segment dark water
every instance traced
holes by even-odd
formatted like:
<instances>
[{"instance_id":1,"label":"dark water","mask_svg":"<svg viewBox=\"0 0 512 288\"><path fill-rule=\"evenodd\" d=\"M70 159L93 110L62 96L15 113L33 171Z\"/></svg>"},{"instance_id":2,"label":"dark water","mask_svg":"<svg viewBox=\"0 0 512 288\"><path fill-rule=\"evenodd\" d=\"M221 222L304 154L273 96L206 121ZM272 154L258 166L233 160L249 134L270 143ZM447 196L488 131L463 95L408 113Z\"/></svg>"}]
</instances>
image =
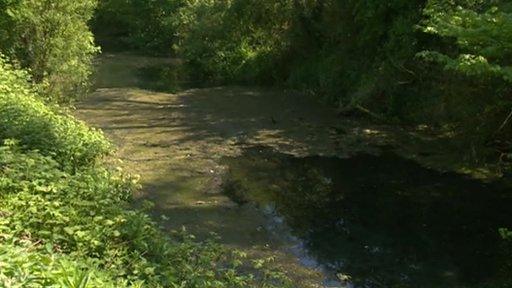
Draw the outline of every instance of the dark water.
<instances>
[{"instance_id":1,"label":"dark water","mask_svg":"<svg viewBox=\"0 0 512 288\"><path fill-rule=\"evenodd\" d=\"M274 152L266 147L248 149L241 157L224 159L223 163L230 167L226 181L225 192L238 203L254 202L262 206L271 203L289 226L293 234L303 240L309 253L321 263L339 272L350 275L354 284L359 287L458 287L482 287L486 283L495 283L484 287L494 287L498 281L507 278L507 259L503 254L510 248L500 236L499 229L503 227L512 227L512 194L499 184L487 184L452 173L442 173L427 169L389 152L380 156L360 155L347 159L320 157L297 158Z\"/></svg>"},{"instance_id":2,"label":"dark water","mask_svg":"<svg viewBox=\"0 0 512 288\"><path fill-rule=\"evenodd\" d=\"M155 66L150 66L141 68L137 70L137 76L142 80L139 88L155 91L173 93L178 92L184 89L188 88L183 77L184 77L180 72L180 70L175 67L167 65L159 65Z\"/></svg>"},{"instance_id":3,"label":"dark water","mask_svg":"<svg viewBox=\"0 0 512 288\"><path fill-rule=\"evenodd\" d=\"M187 66L182 64L163 65L156 65L139 68L136 72L137 77L141 80L138 86L143 89L160 92L171 93L181 92L182 91L193 88L204 88L209 86L207 81L203 81L200 79L196 79L192 76L193 74Z\"/></svg>"}]
</instances>

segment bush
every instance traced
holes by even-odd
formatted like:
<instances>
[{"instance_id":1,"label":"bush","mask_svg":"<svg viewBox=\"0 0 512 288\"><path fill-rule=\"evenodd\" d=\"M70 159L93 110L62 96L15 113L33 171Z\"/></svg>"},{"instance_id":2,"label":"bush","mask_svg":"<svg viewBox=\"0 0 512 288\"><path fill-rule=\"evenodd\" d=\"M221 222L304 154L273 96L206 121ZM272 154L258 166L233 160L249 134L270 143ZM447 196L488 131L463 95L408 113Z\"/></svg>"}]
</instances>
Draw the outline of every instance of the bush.
<instances>
[{"instance_id":1,"label":"bush","mask_svg":"<svg viewBox=\"0 0 512 288\"><path fill-rule=\"evenodd\" d=\"M421 24L421 28L424 32L441 38L450 44L422 51L417 56L427 62L438 64L445 70L445 75L456 75L456 81L447 84L447 91L454 91L449 100L456 103L454 109L458 122L465 122L464 127L476 138L486 141L495 137L509 139L512 132L510 121L512 102L510 84L512 84L512 64L510 60L512 56L512 7L505 1L485 1L463 0L458 1L430 0L424 10L426 18Z\"/></svg>"},{"instance_id":2,"label":"bush","mask_svg":"<svg viewBox=\"0 0 512 288\"><path fill-rule=\"evenodd\" d=\"M256 4L250 0L204 1L183 1L183 6L177 10L177 52L192 68L193 74L204 80L216 83L278 84L305 91L345 111L361 106L389 120L413 123L425 123L433 126L454 127L456 131L475 140L477 146L497 136L507 139L512 132L511 101L510 97L512 42L511 5L506 1L452 0L334 1L260 1Z\"/></svg>"},{"instance_id":3,"label":"bush","mask_svg":"<svg viewBox=\"0 0 512 288\"><path fill-rule=\"evenodd\" d=\"M212 82L238 82L264 84L283 84L311 92L334 105L347 106L355 104L367 104L383 113L389 113L393 96L399 93L417 92L415 88L403 85L414 81L414 67L417 63L414 58L418 43L414 26L421 17L421 1L394 0L390 2L374 1L260 1L256 4L247 0L227 1L187 1L177 14L178 54L186 60L195 73Z\"/></svg>"},{"instance_id":4,"label":"bush","mask_svg":"<svg viewBox=\"0 0 512 288\"><path fill-rule=\"evenodd\" d=\"M23 245L17 246L10 244L0 244L0 287L17 287L32 288L55 287L84 288L88 287L95 288L106 288L129 287L121 281L113 281L110 275L100 269L93 263L87 263L78 261L66 256L48 251L43 252L39 249L28 242Z\"/></svg>"},{"instance_id":5,"label":"bush","mask_svg":"<svg viewBox=\"0 0 512 288\"><path fill-rule=\"evenodd\" d=\"M192 66L193 75L211 82L251 82L270 83L279 78L279 70L276 70L275 59L279 58L283 47L287 46L288 40L283 33L287 31L287 23L290 19L292 1L285 0L281 1L216 1L203 0L199 1L185 1L184 5L176 12L177 53Z\"/></svg>"},{"instance_id":6,"label":"bush","mask_svg":"<svg viewBox=\"0 0 512 288\"><path fill-rule=\"evenodd\" d=\"M475 1L461 1L460 5L455 5L450 1L430 0L424 12L427 17L422 28L424 32L455 40L458 50L453 57L442 52L447 51L425 51L419 55L429 60L442 63L446 69L456 71L466 75L480 78L493 77L499 77L508 82L512 83L512 68L510 60L512 56L512 14L497 6L502 1L496 1L492 4Z\"/></svg>"},{"instance_id":7,"label":"bush","mask_svg":"<svg viewBox=\"0 0 512 288\"><path fill-rule=\"evenodd\" d=\"M142 51L146 54L170 54L174 39L173 19L172 15L180 4L179 0L161 0L151 1L129 0L101 0L92 22L92 27L95 33L97 39L103 48L110 50L124 50L129 49Z\"/></svg>"},{"instance_id":8,"label":"bush","mask_svg":"<svg viewBox=\"0 0 512 288\"><path fill-rule=\"evenodd\" d=\"M44 104L33 88L27 82L29 78L27 73L19 70L15 70L12 65L7 64L5 59L0 58L0 139L8 139L13 138L19 140L21 145L29 149L36 149L45 155L54 157L57 162L70 169L75 169L88 163L92 163L97 158L109 152L110 145L101 132L88 127L83 123L62 112L56 107L50 107Z\"/></svg>"},{"instance_id":9,"label":"bush","mask_svg":"<svg viewBox=\"0 0 512 288\"><path fill-rule=\"evenodd\" d=\"M94 45L94 38L87 25L96 5L96 0L85 0L81 1L67 0L54 1L50 0L0 0L0 51L30 70L34 82L41 83L47 97L53 100L67 102L87 92L88 86L88 78L91 73L91 64L92 58L98 50Z\"/></svg>"}]
</instances>

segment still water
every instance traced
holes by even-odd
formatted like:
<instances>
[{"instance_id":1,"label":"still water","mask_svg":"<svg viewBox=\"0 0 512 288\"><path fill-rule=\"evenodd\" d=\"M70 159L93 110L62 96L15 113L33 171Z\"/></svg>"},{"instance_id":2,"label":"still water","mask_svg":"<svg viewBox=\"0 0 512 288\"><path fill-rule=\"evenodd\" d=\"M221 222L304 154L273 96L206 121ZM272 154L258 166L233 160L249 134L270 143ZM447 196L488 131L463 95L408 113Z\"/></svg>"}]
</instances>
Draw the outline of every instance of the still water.
<instances>
[{"instance_id":1,"label":"still water","mask_svg":"<svg viewBox=\"0 0 512 288\"><path fill-rule=\"evenodd\" d=\"M507 277L507 260L503 255L504 251L511 248L501 239L499 228L512 227L512 194L502 185L495 183L485 183L452 173L442 173L424 168L414 162L388 152L378 156L363 154L346 159L319 156L300 158L276 152L269 148L257 147L248 149L240 157L223 159L223 163L229 167L226 177L224 190L233 200L242 205L252 203L264 209L272 207L290 229L292 234L300 239L310 256L333 272L350 276L355 287L480 287Z\"/></svg>"}]
</instances>

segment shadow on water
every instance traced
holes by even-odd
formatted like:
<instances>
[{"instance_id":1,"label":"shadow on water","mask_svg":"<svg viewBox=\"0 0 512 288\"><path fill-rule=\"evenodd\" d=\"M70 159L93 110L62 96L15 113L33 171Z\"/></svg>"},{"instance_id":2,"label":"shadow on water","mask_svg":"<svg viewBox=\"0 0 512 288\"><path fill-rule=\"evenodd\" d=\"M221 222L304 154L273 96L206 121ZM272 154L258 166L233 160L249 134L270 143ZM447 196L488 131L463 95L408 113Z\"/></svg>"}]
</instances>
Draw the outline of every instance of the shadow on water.
<instances>
[{"instance_id":1,"label":"shadow on water","mask_svg":"<svg viewBox=\"0 0 512 288\"><path fill-rule=\"evenodd\" d=\"M139 88L158 92L175 93L192 88L201 88L205 86L199 80L191 80L190 73L185 65L176 63L172 65L164 64L142 67L136 70L136 76L140 79Z\"/></svg>"},{"instance_id":2,"label":"shadow on water","mask_svg":"<svg viewBox=\"0 0 512 288\"><path fill-rule=\"evenodd\" d=\"M192 75L187 67L178 59L163 57L149 57L126 53L110 54L112 53L104 53L96 59L96 66L94 78L94 88L111 88L134 87L151 91L160 92L174 93L194 87L202 87L202 82L193 80L189 75Z\"/></svg>"},{"instance_id":3,"label":"shadow on water","mask_svg":"<svg viewBox=\"0 0 512 288\"><path fill-rule=\"evenodd\" d=\"M263 147L247 148L241 157L223 159L223 164L228 165L224 190L232 199L241 204L249 202L257 203L259 207L274 207L294 234L303 241L309 254L326 267L351 276L353 284L371 287L482 287L479 285L500 276L505 259L501 258L504 246L498 231L502 227L512 227L511 209L512 195L498 184L487 184L452 173L442 173L424 168L413 162L388 152L378 156L363 154L347 159L328 157L314 157L298 158Z\"/></svg>"}]
</instances>

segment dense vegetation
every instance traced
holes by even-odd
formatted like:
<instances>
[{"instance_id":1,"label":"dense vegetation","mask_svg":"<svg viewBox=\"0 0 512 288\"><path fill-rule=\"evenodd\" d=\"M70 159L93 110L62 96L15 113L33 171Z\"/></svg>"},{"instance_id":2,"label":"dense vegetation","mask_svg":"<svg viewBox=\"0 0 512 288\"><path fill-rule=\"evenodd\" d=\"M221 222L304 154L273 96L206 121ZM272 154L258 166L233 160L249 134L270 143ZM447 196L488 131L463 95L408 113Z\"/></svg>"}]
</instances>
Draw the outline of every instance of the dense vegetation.
<instances>
[{"instance_id":1,"label":"dense vegetation","mask_svg":"<svg viewBox=\"0 0 512 288\"><path fill-rule=\"evenodd\" d=\"M133 5L123 6L124 1L104 0L94 27L103 27L108 23L111 30L119 29L123 39L137 42L136 47L157 51L174 47L173 51L186 61L194 78L211 83L238 83L287 86L310 93L343 111L355 109L372 112L377 118L406 123L425 124L445 128L464 135L475 147L496 139L507 139L512 130L509 124L511 108L510 93L511 74L510 61L512 38L511 6L508 1L448 0L339 1L329 0L298 1L290 0L268 1L232 0L218 1L200 0L196 1L176 0L142 2L134 1Z\"/></svg>"},{"instance_id":2,"label":"dense vegetation","mask_svg":"<svg viewBox=\"0 0 512 288\"><path fill-rule=\"evenodd\" d=\"M178 12L178 51L194 68L196 73L209 80L229 82L238 81L263 84L280 84L308 91L344 110L363 106L387 118L419 123L424 122L436 125L450 124L456 126L463 123L484 142L497 132L507 136L511 129L504 121L510 110L510 58L512 39L510 6L504 1L447 1L441 0L419 1L257 1L234 0L230 1L187 1Z\"/></svg>"},{"instance_id":3,"label":"dense vegetation","mask_svg":"<svg viewBox=\"0 0 512 288\"><path fill-rule=\"evenodd\" d=\"M145 54L170 54L174 37L173 20L172 14L178 7L178 1L161 0L153 1L129 0L106 0L98 2L100 3L93 21L93 30L99 44L103 47L108 49L124 51L129 50L135 50Z\"/></svg>"},{"instance_id":4,"label":"dense vegetation","mask_svg":"<svg viewBox=\"0 0 512 288\"><path fill-rule=\"evenodd\" d=\"M67 0L65 1L37 0L23 1L13 0L0 0L0 51L30 70L33 81L40 84L38 88L43 91L45 96L54 101L69 102L70 98L76 98L87 92L92 58L98 50L94 43L94 38L87 25L87 21L92 17L96 4L96 0L76 1Z\"/></svg>"}]
</instances>

